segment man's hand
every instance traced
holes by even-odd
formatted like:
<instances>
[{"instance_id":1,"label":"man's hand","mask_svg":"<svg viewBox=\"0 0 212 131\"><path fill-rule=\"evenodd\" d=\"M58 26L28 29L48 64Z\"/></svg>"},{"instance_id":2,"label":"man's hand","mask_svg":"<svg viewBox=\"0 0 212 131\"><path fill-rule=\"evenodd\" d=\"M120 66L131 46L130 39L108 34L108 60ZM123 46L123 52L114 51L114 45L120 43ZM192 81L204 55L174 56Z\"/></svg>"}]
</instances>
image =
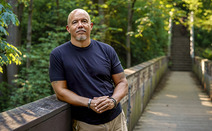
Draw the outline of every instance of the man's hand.
<instances>
[{"instance_id":1,"label":"man's hand","mask_svg":"<svg viewBox=\"0 0 212 131\"><path fill-rule=\"evenodd\" d=\"M108 97L110 96L103 96L101 97L94 97L94 99L92 99L91 103L90 108L97 113L102 113L113 108L115 107L113 106L115 106L113 101Z\"/></svg>"},{"instance_id":2,"label":"man's hand","mask_svg":"<svg viewBox=\"0 0 212 131\"><path fill-rule=\"evenodd\" d=\"M112 97L116 100L116 104L118 104L125 95L127 94L128 90L128 83L126 78L124 72L120 72L122 73L114 74L113 73L112 78L114 82L115 86L115 88L112 96L110 97ZM92 99L90 108L96 112L98 113L102 113L106 111L114 108L114 106L116 106L113 101L113 100L108 97L110 96L103 96L101 97L96 97Z\"/></svg>"}]
</instances>

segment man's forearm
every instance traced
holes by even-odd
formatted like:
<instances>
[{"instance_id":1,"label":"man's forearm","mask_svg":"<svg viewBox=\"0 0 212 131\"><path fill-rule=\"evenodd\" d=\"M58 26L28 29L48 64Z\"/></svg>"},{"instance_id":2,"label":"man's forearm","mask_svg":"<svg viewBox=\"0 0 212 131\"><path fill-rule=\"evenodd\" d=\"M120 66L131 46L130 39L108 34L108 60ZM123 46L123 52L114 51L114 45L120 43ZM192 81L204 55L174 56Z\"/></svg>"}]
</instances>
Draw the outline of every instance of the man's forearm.
<instances>
[{"instance_id":1,"label":"man's forearm","mask_svg":"<svg viewBox=\"0 0 212 131\"><path fill-rule=\"evenodd\" d=\"M128 85L127 80L123 80L123 81L117 84L114 90L114 92L112 96L110 97L112 97L117 101L117 105L121 100L128 92Z\"/></svg>"},{"instance_id":2,"label":"man's forearm","mask_svg":"<svg viewBox=\"0 0 212 131\"><path fill-rule=\"evenodd\" d=\"M70 104L77 106L85 106L86 108L87 104L87 103L89 99L78 95L72 91L71 91L67 88L67 84L66 81L54 81L51 83L56 95L59 100L64 101Z\"/></svg>"},{"instance_id":3,"label":"man's forearm","mask_svg":"<svg viewBox=\"0 0 212 131\"><path fill-rule=\"evenodd\" d=\"M82 106L86 107L88 106L88 102L89 98L84 97L80 96L73 92L67 89L63 89L60 93L56 93L57 96L59 100L66 102L75 106Z\"/></svg>"},{"instance_id":4,"label":"man's forearm","mask_svg":"<svg viewBox=\"0 0 212 131\"><path fill-rule=\"evenodd\" d=\"M122 72L117 74L112 75L113 80L116 87L115 88L112 96L117 102L118 104L124 96L128 93L128 83L126 78L124 72Z\"/></svg>"}]
</instances>

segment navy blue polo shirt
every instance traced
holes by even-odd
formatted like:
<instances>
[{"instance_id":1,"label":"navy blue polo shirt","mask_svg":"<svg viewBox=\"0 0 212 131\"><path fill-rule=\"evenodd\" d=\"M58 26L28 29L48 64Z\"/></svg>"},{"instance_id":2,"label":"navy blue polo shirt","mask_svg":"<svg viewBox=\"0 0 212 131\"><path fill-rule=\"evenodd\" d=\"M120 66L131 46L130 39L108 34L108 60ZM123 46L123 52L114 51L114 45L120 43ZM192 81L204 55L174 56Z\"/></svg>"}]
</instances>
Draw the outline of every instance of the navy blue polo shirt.
<instances>
[{"instance_id":1,"label":"navy blue polo shirt","mask_svg":"<svg viewBox=\"0 0 212 131\"><path fill-rule=\"evenodd\" d=\"M112 75L118 73L123 72L123 69L116 53L114 49L109 45L95 40L91 40L89 47L81 48L73 45L70 41L63 44L59 46L52 51L50 55L50 63L49 74L51 82L61 80L66 80L68 88L69 89L79 95L85 97L90 98L104 96L112 96L114 89L114 85L112 79ZM92 110L86 107L72 106L71 110L73 118L87 123L96 125L105 123L110 121L117 117L121 112L121 106L122 105L118 104L117 108L98 114Z\"/></svg>"}]
</instances>

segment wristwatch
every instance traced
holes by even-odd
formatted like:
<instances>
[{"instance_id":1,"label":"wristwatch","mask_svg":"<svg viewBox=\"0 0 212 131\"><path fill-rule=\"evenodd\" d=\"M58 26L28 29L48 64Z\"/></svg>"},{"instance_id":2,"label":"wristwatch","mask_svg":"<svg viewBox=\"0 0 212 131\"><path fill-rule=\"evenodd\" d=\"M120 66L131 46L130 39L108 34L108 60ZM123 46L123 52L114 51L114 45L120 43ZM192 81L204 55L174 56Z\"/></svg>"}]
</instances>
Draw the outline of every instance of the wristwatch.
<instances>
[{"instance_id":1,"label":"wristwatch","mask_svg":"<svg viewBox=\"0 0 212 131\"><path fill-rule=\"evenodd\" d=\"M89 99L88 104L88 108L90 108L90 106L92 99Z\"/></svg>"},{"instance_id":2,"label":"wristwatch","mask_svg":"<svg viewBox=\"0 0 212 131\"><path fill-rule=\"evenodd\" d=\"M111 99L113 101L114 105L113 109L117 107L117 102L113 97L109 97L109 99Z\"/></svg>"}]
</instances>

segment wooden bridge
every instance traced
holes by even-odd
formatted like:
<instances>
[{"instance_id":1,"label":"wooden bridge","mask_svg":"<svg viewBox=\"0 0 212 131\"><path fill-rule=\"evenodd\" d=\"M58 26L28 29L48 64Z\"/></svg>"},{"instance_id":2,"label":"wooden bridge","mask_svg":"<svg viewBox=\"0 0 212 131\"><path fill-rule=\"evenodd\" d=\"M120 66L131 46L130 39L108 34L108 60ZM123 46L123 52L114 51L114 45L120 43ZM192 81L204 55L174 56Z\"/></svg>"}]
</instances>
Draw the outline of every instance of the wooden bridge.
<instances>
[{"instance_id":1,"label":"wooden bridge","mask_svg":"<svg viewBox=\"0 0 212 131\"><path fill-rule=\"evenodd\" d=\"M212 96L212 62L198 57L193 58L192 71L170 71L168 68L168 58L164 56L140 64L125 70L126 75L129 83L129 93L121 102L124 111L127 119L129 131L212 131L212 104L211 100ZM0 131L12 131L10 130L19 131L71 131L71 118L70 113L71 107L66 103L57 100L55 95L45 98L11 110L0 113Z\"/></svg>"},{"instance_id":2,"label":"wooden bridge","mask_svg":"<svg viewBox=\"0 0 212 131\"><path fill-rule=\"evenodd\" d=\"M212 131L212 104L211 100L212 94L212 63L207 60L202 59L198 57L192 58L192 48L191 38L189 41L189 33L183 25L174 25L172 33L171 57L170 59L172 64L171 69L172 71L168 73L160 84L145 110L144 111L133 131ZM195 77L198 76L199 80Z\"/></svg>"},{"instance_id":3,"label":"wooden bridge","mask_svg":"<svg viewBox=\"0 0 212 131\"><path fill-rule=\"evenodd\" d=\"M171 57L164 56L153 59L130 68L124 70L129 84L129 93L121 102L124 111L126 115L128 127L129 131L212 131L212 104L211 100L212 96L212 62L208 60L198 57L191 57L189 52L190 50L188 36L184 35L185 32L181 32L180 27L176 28L174 26L174 31L173 36L178 38L172 40ZM71 117L70 112L71 108L69 104L60 101L53 95L8 111L0 113L0 131L26 131L71 131Z\"/></svg>"},{"instance_id":4,"label":"wooden bridge","mask_svg":"<svg viewBox=\"0 0 212 131\"><path fill-rule=\"evenodd\" d=\"M174 25L172 34L171 57L170 59L172 63L171 70L167 74L160 84L145 110L144 111L133 131L212 131L212 100L211 102L212 94L212 62L207 60L196 57L192 59L192 46L190 42L188 33L186 29L183 25Z\"/></svg>"},{"instance_id":5,"label":"wooden bridge","mask_svg":"<svg viewBox=\"0 0 212 131\"><path fill-rule=\"evenodd\" d=\"M199 82L196 78L192 72L188 72L182 71L183 72L175 71L171 71L166 75L164 80L161 83L149 103L133 131L212 131L212 104L211 100L202 88Z\"/></svg>"}]
</instances>

